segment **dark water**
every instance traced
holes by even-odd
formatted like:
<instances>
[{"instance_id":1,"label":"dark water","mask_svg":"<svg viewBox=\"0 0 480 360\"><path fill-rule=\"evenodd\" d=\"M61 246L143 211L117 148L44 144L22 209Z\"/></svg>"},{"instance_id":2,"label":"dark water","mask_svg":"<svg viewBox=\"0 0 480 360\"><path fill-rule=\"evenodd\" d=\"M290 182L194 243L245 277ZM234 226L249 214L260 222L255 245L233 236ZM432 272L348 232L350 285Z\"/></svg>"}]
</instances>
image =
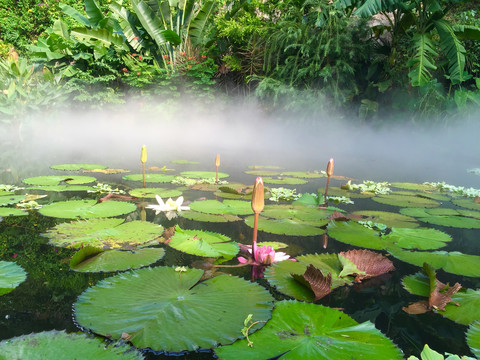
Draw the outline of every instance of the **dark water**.
<instances>
[{"instance_id":1,"label":"dark water","mask_svg":"<svg viewBox=\"0 0 480 360\"><path fill-rule=\"evenodd\" d=\"M53 148L46 139L39 144L25 144L4 149L1 154L0 183L20 185L21 179L31 176L59 174L47 167L55 163L76 162L103 163L111 167L129 168L133 173L140 172L140 148L143 142L149 146L149 166L164 166L177 169L175 173L187 170L214 170L215 153L222 153L221 171L231 174L229 181L253 184L255 176L244 173L248 165L280 165L291 171L322 171L330 157L335 157L335 173L364 180L389 181L446 181L456 185L474 186L479 183L480 177L466 173L466 168L479 166L472 157L463 157L461 162L454 162L451 152L433 141L429 147L418 147L431 151L430 161L425 163L425 154L415 156L416 151L406 145L387 141L373 142L373 135L354 144L337 133L338 142L334 141L325 134L319 136L300 134L292 130L290 139L283 133L270 149L256 137L251 138L250 146L237 147L224 141L215 146L214 132L210 133L211 139L206 141L208 131L201 134L202 142L183 148L183 143L193 139L193 134L184 141L181 136L176 142L161 140L176 135L157 133L159 143L151 143L153 134L145 134L146 141L126 141L125 135L87 138L83 149L77 146L69 147L67 139L60 139ZM12 292L0 297L0 340L35 332L55 329L70 332L79 330L72 318L72 305L83 291L111 274L86 274L69 271L68 261L73 251L49 246L40 234L55 225L59 221L34 213L19 219L4 218L0 223L0 260L17 262L28 272L27 280ZM416 273L420 269L392 258L397 271L368 281L363 284L339 288L318 303L332 307L341 308L358 322L370 321L401 348L406 356L419 354L426 343L437 352L471 355L465 340L466 326L457 324L437 314L409 315L400 309L417 298L407 293L401 286L401 280L405 275ZM289 244L289 252L292 256L324 252L335 253L353 248L330 238L327 249L323 249L321 236L309 237L281 236L260 232L258 241L280 241ZM237 241L249 242L253 231L242 222L222 224L200 223L181 218L171 221L161 220L162 225L171 226L178 222L182 228L207 230L222 233ZM480 256L480 231L435 227L452 235L454 241L442 250L454 250ZM165 258L153 265L188 265L199 259L168 248ZM354 199L356 205L338 205L348 211L369 209L395 211L396 207L374 203L368 200ZM465 288L480 288L480 279L458 276L437 271L438 278L445 282L460 282ZM139 183L124 182L119 175L86 174L97 177L98 181L130 187L141 187ZM307 185L283 187L296 188L298 192L314 192L325 185L325 178L311 179ZM85 197L85 193L51 193L45 202ZM211 359L214 355L209 351L179 355L179 359ZM212 194L187 190L183 195L190 201L205 195L211 198ZM200 165L185 165L171 164L171 159L199 160ZM269 287L265 279L258 282L270 289L277 300L287 298ZM146 359L166 359L170 356L145 352ZM242 268L230 272L249 279L249 269ZM151 211L147 211L147 220L158 222ZM331 186L339 186L343 181L333 180ZM170 184L160 184L161 187L177 187ZM267 131L269 126L262 124L262 131ZM139 217L135 212L130 218Z\"/></svg>"}]
</instances>

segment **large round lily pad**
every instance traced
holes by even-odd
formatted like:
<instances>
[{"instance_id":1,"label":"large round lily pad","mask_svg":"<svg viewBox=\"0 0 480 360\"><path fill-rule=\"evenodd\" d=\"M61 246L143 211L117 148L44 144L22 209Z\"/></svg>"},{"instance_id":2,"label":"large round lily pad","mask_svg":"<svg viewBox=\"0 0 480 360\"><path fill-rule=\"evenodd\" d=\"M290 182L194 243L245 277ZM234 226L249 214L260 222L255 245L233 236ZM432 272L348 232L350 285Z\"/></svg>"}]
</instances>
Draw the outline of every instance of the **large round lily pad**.
<instances>
[{"instance_id":1,"label":"large round lily pad","mask_svg":"<svg viewBox=\"0 0 480 360\"><path fill-rule=\"evenodd\" d=\"M18 265L14 262L0 261L0 296L10 292L26 279L26 273L21 266Z\"/></svg>"},{"instance_id":2,"label":"large round lily pad","mask_svg":"<svg viewBox=\"0 0 480 360\"><path fill-rule=\"evenodd\" d=\"M181 176L189 178L200 179L208 179L212 178L215 179L216 177L216 172L212 171L185 171L180 173ZM221 172L218 173L218 178L225 178L230 176L231 175Z\"/></svg>"},{"instance_id":3,"label":"large round lily pad","mask_svg":"<svg viewBox=\"0 0 480 360\"><path fill-rule=\"evenodd\" d=\"M1 195L0 198L0 206L3 206L15 204L25 199L25 195Z\"/></svg>"},{"instance_id":4,"label":"large round lily pad","mask_svg":"<svg viewBox=\"0 0 480 360\"><path fill-rule=\"evenodd\" d=\"M44 186L38 185L40 186L31 186L27 187L27 189L32 190L38 190L55 192L74 191L90 191L95 192L96 190L97 189L92 186L84 185L42 185Z\"/></svg>"},{"instance_id":5,"label":"large round lily pad","mask_svg":"<svg viewBox=\"0 0 480 360\"><path fill-rule=\"evenodd\" d=\"M140 268L154 263L159 260L164 256L165 252L164 248L148 248L129 251L117 250L110 250L104 251L100 249L89 247L84 247L77 252L72 258L70 262L70 269L80 272L106 272L121 271Z\"/></svg>"},{"instance_id":6,"label":"large round lily pad","mask_svg":"<svg viewBox=\"0 0 480 360\"><path fill-rule=\"evenodd\" d=\"M206 257L222 257L231 259L239 252L239 245L228 237L219 233L197 230L184 230L177 226L175 232L168 245L177 250L190 254Z\"/></svg>"},{"instance_id":7,"label":"large round lily pad","mask_svg":"<svg viewBox=\"0 0 480 360\"><path fill-rule=\"evenodd\" d=\"M317 178L326 177L326 174L318 173L319 172L314 172L292 171L286 171L288 172L284 172L281 174L288 176L303 178Z\"/></svg>"},{"instance_id":8,"label":"large round lily pad","mask_svg":"<svg viewBox=\"0 0 480 360\"><path fill-rule=\"evenodd\" d=\"M89 245L91 246L107 248L130 248L139 245L153 242L155 238L160 237L163 232L163 227L149 222L141 221L136 221L124 222L124 219L94 219L86 221L78 221L67 223L62 223L47 231L44 235L50 239L50 244L62 247L71 247L76 248Z\"/></svg>"},{"instance_id":9,"label":"large round lily pad","mask_svg":"<svg viewBox=\"0 0 480 360\"><path fill-rule=\"evenodd\" d=\"M69 176L66 175L62 176L44 176L32 177L24 179L23 181L25 184L34 185L45 186L58 185L62 183L70 184L74 185L85 184L90 183L96 181L96 178L88 176L81 176L75 175Z\"/></svg>"},{"instance_id":10,"label":"large round lily pad","mask_svg":"<svg viewBox=\"0 0 480 360\"><path fill-rule=\"evenodd\" d=\"M285 177L281 176L283 177L263 177L263 179L264 183L268 184L285 185L299 185L306 184L308 181L301 178L289 177Z\"/></svg>"},{"instance_id":11,"label":"large round lily pad","mask_svg":"<svg viewBox=\"0 0 480 360\"><path fill-rule=\"evenodd\" d=\"M455 204L455 205L469 209L476 210L480 211L480 203L476 203L470 198L465 198L463 199L455 199L451 201Z\"/></svg>"},{"instance_id":12,"label":"large round lily pad","mask_svg":"<svg viewBox=\"0 0 480 360\"><path fill-rule=\"evenodd\" d=\"M97 338L92 338L85 334L68 334L63 331L52 330L35 334L25 335L0 342L0 359L16 360L45 359L78 360L80 359L111 360L140 360L145 358L139 351L133 350L130 346L117 344L114 346L107 346L104 341Z\"/></svg>"},{"instance_id":13,"label":"large round lily pad","mask_svg":"<svg viewBox=\"0 0 480 360\"><path fill-rule=\"evenodd\" d=\"M339 241L348 244L360 247L374 249L384 249L387 243L380 237L378 232L352 221L345 222L341 221L332 221L327 228L328 235Z\"/></svg>"},{"instance_id":14,"label":"large round lily pad","mask_svg":"<svg viewBox=\"0 0 480 360\"><path fill-rule=\"evenodd\" d=\"M434 251L436 252L418 251L410 251L395 247L392 247L387 249L390 254L399 259L408 263L419 266L423 266L424 261L428 263L435 269L442 269L447 272L460 275L475 277L480 277L480 256L465 254L458 252Z\"/></svg>"},{"instance_id":15,"label":"large round lily pad","mask_svg":"<svg viewBox=\"0 0 480 360\"><path fill-rule=\"evenodd\" d=\"M235 200L225 200L221 202L217 200L204 200L202 201L197 201L193 202L189 205L191 209L199 212L211 214L245 215L252 214L253 212L251 207L251 203L247 201Z\"/></svg>"},{"instance_id":16,"label":"large round lily pad","mask_svg":"<svg viewBox=\"0 0 480 360\"><path fill-rule=\"evenodd\" d=\"M291 274L301 275L304 274L309 264L311 264L321 271L324 276L331 274L332 278L332 289L339 287L352 282L354 278L349 276L341 277L339 275L342 270L342 264L336 254L311 254L297 257L295 261L286 260L281 262L276 263L266 269L265 273L265 277L271 285L275 287L277 291L299 300L312 302L316 297L312 290L296 280Z\"/></svg>"},{"instance_id":17,"label":"large round lily pad","mask_svg":"<svg viewBox=\"0 0 480 360\"><path fill-rule=\"evenodd\" d=\"M182 195L182 191L181 191L177 189L157 188L137 188L129 191L129 195L141 198L143 197L148 198L155 198L156 195L158 195L162 198L169 198L178 197Z\"/></svg>"},{"instance_id":18,"label":"large round lily pad","mask_svg":"<svg viewBox=\"0 0 480 360\"><path fill-rule=\"evenodd\" d=\"M314 236L324 234L325 230L319 227L312 225L308 222L294 219L269 219L259 215L258 224L258 230L270 233L282 235L301 236ZM245 218L245 223L250 227L254 228L254 215ZM317 226L324 226L329 220L319 221Z\"/></svg>"},{"instance_id":19,"label":"large round lily pad","mask_svg":"<svg viewBox=\"0 0 480 360\"><path fill-rule=\"evenodd\" d=\"M435 189L431 186L426 184L422 184L403 182L394 182L390 184L392 188L393 187L407 190L426 191L432 191Z\"/></svg>"},{"instance_id":20,"label":"large round lily pad","mask_svg":"<svg viewBox=\"0 0 480 360\"><path fill-rule=\"evenodd\" d=\"M181 217L191 220L205 222L230 222L242 220L243 219L235 215L221 214L210 214L193 211L183 212L183 210L180 214Z\"/></svg>"},{"instance_id":21,"label":"large round lily pad","mask_svg":"<svg viewBox=\"0 0 480 360\"><path fill-rule=\"evenodd\" d=\"M52 165L51 167L52 169L68 171L85 170L105 169L108 167L107 166L99 164L92 164L87 163L83 164L62 164Z\"/></svg>"},{"instance_id":22,"label":"large round lily pad","mask_svg":"<svg viewBox=\"0 0 480 360\"><path fill-rule=\"evenodd\" d=\"M5 207L0 207L0 216L4 217L9 216L24 216L28 215L28 212L22 209Z\"/></svg>"},{"instance_id":23,"label":"large round lily pad","mask_svg":"<svg viewBox=\"0 0 480 360\"><path fill-rule=\"evenodd\" d=\"M146 174L145 177L145 182L154 183L168 183L172 181L176 177L173 175L159 174ZM122 179L130 181L143 181L143 174L130 174L122 177Z\"/></svg>"},{"instance_id":24,"label":"large round lily pad","mask_svg":"<svg viewBox=\"0 0 480 360\"><path fill-rule=\"evenodd\" d=\"M82 218L84 219L91 218L112 217L127 214L136 210L136 205L131 203L116 201L106 201L98 203L94 200L73 200L71 201L62 201L43 206L39 211L42 215L46 216L69 219Z\"/></svg>"},{"instance_id":25,"label":"large round lily pad","mask_svg":"<svg viewBox=\"0 0 480 360\"><path fill-rule=\"evenodd\" d=\"M478 358L480 358L480 321L478 321L471 324L466 334L467 342L473 354Z\"/></svg>"},{"instance_id":26,"label":"large round lily pad","mask_svg":"<svg viewBox=\"0 0 480 360\"><path fill-rule=\"evenodd\" d=\"M259 285L236 277L221 275L199 283L204 271L197 269L177 269L166 267L156 267L137 270L129 273L123 273L104 280L82 293L74 305L75 318L80 325L102 335L110 334L112 339L120 339L123 333L129 334L130 343L139 348L150 348L156 351L177 352L202 348L206 349L231 343L242 336L241 330L248 315L253 313L253 318L258 321L267 321L270 317L273 304L271 295Z\"/></svg>"},{"instance_id":27,"label":"large round lily pad","mask_svg":"<svg viewBox=\"0 0 480 360\"><path fill-rule=\"evenodd\" d=\"M407 195L392 194L388 195L377 195L371 199L379 203L384 204L395 206L406 207L419 207L430 208L439 206L440 204L439 202L424 197L413 195L415 196Z\"/></svg>"},{"instance_id":28,"label":"large round lily pad","mask_svg":"<svg viewBox=\"0 0 480 360\"><path fill-rule=\"evenodd\" d=\"M451 301L445 307L444 311L434 308L433 311L451 320L464 325L468 325L480 320L480 290L466 289L462 289L451 296ZM421 273L407 276L402 281L403 285L407 291L413 294L426 297L430 297L430 280L425 274Z\"/></svg>"},{"instance_id":29,"label":"large round lily pad","mask_svg":"<svg viewBox=\"0 0 480 360\"><path fill-rule=\"evenodd\" d=\"M411 228L415 228L419 226L416 219L412 217L392 212L381 211L371 210L366 210L362 211L356 211L350 214L356 221L357 217L363 221L371 221L375 223L381 223L386 225L389 227L404 228L402 227Z\"/></svg>"},{"instance_id":30,"label":"large round lily pad","mask_svg":"<svg viewBox=\"0 0 480 360\"><path fill-rule=\"evenodd\" d=\"M300 206L290 205L266 205L262 212L262 216L270 218L279 219L293 219L300 220L311 223L312 225L319 226L324 226L328 221L328 217L335 211L330 209L319 209L315 207Z\"/></svg>"},{"instance_id":31,"label":"large round lily pad","mask_svg":"<svg viewBox=\"0 0 480 360\"><path fill-rule=\"evenodd\" d=\"M260 330L248 337L254 346L248 346L246 338L231 345L221 347L214 350L221 360L261 360L277 358L288 360L327 360L350 359L383 359L398 360L403 359L401 351L370 322L358 323L347 315L338 310L318 305L293 301L282 301L277 303L272 315L272 319ZM258 320L253 316L252 321Z\"/></svg>"},{"instance_id":32,"label":"large round lily pad","mask_svg":"<svg viewBox=\"0 0 480 360\"><path fill-rule=\"evenodd\" d=\"M384 239L390 241L400 247L406 249L415 249L424 250L437 249L445 246L447 242L451 242L451 236L439 230L430 228L418 228L414 229L406 228L392 228L392 231L384 237Z\"/></svg>"}]
</instances>

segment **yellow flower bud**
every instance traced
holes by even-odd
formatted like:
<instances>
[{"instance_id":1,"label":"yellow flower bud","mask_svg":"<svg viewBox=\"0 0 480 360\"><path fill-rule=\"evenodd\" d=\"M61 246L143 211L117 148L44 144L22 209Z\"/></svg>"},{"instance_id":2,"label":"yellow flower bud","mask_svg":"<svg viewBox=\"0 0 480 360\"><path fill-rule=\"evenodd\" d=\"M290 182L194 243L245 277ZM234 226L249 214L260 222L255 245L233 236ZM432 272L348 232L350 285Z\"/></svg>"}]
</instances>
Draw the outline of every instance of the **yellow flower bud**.
<instances>
[{"instance_id":1,"label":"yellow flower bud","mask_svg":"<svg viewBox=\"0 0 480 360\"><path fill-rule=\"evenodd\" d=\"M146 163L147 159L147 152L146 147L147 146L143 145L141 151L141 161L142 163Z\"/></svg>"},{"instance_id":2,"label":"yellow flower bud","mask_svg":"<svg viewBox=\"0 0 480 360\"><path fill-rule=\"evenodd\" d=\"M264 208L264 187L263 180L261 177L257 177L257 178L254 185L252 196L251 206L254 213L259 214Z\"/></svg>"},{"instance_id":3,"label":"yellow flower bud","mask_svg":"<svg viewBox=\"0 0 480 360\"><path fill-rule=\"evenodd\" d=\"M215 163L216 167L219 167L220 165L220 155L218 154L217 153Z\"/></svg>"}]
</instances>

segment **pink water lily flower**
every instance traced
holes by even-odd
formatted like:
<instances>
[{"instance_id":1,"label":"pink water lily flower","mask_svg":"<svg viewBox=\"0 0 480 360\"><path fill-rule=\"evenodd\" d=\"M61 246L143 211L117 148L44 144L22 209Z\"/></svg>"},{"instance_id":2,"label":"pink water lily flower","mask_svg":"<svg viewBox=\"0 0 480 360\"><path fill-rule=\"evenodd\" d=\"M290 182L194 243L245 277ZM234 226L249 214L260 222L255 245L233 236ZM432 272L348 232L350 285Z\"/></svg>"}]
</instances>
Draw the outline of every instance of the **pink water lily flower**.
<instances>
[{"instance_id":1,"label":"pink water lily flower","mask_svg":"<svg viewBox=\"0 0 480 360\"><path fill-rule=\"evenodd\" d=\"M272 263L279 262L285 260L290 259L290 256L283 252L277 252L270 246L265 245L261 247L256 247L254 259L247 259L241 256L237 258L239 262L243 264L248 263L255 265L271 265ZM245 246L246 250L251 254L252 250L251 246Z\"/></svg>"}]
</instances>

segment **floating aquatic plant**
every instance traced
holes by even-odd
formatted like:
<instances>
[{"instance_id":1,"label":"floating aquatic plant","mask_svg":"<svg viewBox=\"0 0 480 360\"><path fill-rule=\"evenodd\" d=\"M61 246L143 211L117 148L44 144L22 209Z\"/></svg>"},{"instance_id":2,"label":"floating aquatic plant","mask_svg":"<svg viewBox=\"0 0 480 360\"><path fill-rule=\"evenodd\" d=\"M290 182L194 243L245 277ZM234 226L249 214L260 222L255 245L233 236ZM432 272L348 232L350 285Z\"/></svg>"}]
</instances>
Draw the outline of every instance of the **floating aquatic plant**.
<instances>
[{"instance_id":1,"label":"floating aquatic plant","mask_svg":"<svg viewBox=\"0 0 480 360\"><path fill-rule=\"evenodd\" d=\"M0 206L12 205L24 200L27 197L24 195L0 195Z\"/></svg>"},{"instance_id":2,"label":"floating aquatic plant","mask_svg":"<svg viewBox=\"0 0 480 360\"><path fill-rule=\"evenodd\" d=\"M365 279L378 276L395 270L393 263L386 257L379 253L364 249L360 250L351 250L344 252L340 252L338 255L341 262L345 265L342 260L345 258L352 262L355 266L357 270L353 270L352 275L355 275L355 281L359 282Z\"/></svg>"},{"instance_id":3,"label":"floating aquatic plant","mask_svg":"<svg viewBox=\"0 0 480 360\"><path fill-rule=\"evenodd\" d=\"M182 191L177 189L157 188L136 188L129 191L129 195L140 198L155 198L157 194L162 198L169 198L178 197L182 195Z\"/></svg>"},{"instance_id":4,"label":"floating aquatic plant","mask_svg":"<svg viewBox=\"0 0 480 360\"><path fill-rule=\"evenodd\" d=\"M70 268L75 271L82 272L107 272L122 271L131 269L135 269L150 265L161 259L165 253L164 248L148 248L124 251L125 250L106 250L90 246L85 246L76 252L70 261Z\"/></svg>"},{"instance_id":5,"label":"floating aquatic plant","mask_svg":"<svg viewBox=\"0 0 480 360\"><path fill-rule=\"evenodd\" d=\"M49 239L49 243L56 246L78 248L88 245L104 249L127 248L133 248L139 245L154 244L159 244L155 239L161 236L163 232L163 227L149 222L139 221L132 221L126 222L122 219L112 218L114 219L95 219L61 223L50 229L43 235Z\"/></svg>"},{"instance_id":6,"label":"floating aquatic plant","mask_svg":"<svg viewBox=\"0 0 480 360\"><path fill-rule=\"evenodd\" d=\"M145 174L145 182L154 183L170 183L175 177L174 175L162 174ZM122 179L130 181L142 181L143 183L143 174L130 174L122 177Z\"/></svg>"},{"instance_id":7,"label":"floating aquatic plant","mask_svg":"<svg viewBox=\"0 0 480 360\"><path fill-rule=\"evenodd\" d=\"M2 184L0 184L0 195L3 195L3 193L7 193L14 192L18 190L25 189L22 187L18 187L14 185Z\"/></svg>"},{"instance_id":8,"label":"floating aquatic plant","mask_svg":"<svg viewBox=\"0 0 480 360\"><path fill-rule=\"evenodd\" d=\"M269 200L277 202L282 201L289 201L287 202L293 201L299 199L302 195L303 194L298 194L296 193L296 189L289 189L281 187L279 188L271 188L270 191L270 196Z\"/></svg>"},{"instance_id":9,"label":"floating aquatic plant","mask_svg":"<svg viewBox=\"0 0 480 360\"><path fill-rule=\"evenodd\" d=\"M97 183L97 185L94 185L93 188L95 190L88 190L88 192L95 192L101 194L105 193L120 194L125 194L125 191L122 190L117 188L113 188L110 184L102 183Z\"/></svg>"},{"instance_id":10,"label":"floating aquatic plant","mask_svg":"<svg viewBox=\"0 0 480 360\"><path fill-rule=\"evenodd\" d=\"M466 334L467 342L473 354L478 358L480 358L480 321L476 321L471 324Z\"/></svg>"},{"instance_id":11,"label":"floating aquatic plant","mask_svg":"<svg viewBox=\"0 0 480 360\"><path fill-rule=\"evenodd\" d=\"M309 181L299 178L289 177L277 176L279 177L264 176L263 179L264 182L269 184L286 185L300 185L305 184Z\"/></svg>"},{"instance_id":12,"label":"floating aquatic plant","mask_svg":"<svg viewBox=\"0 0 480 360\"><path fill-rule=\"evenodd\" d=\"M25 280L27 275L23 268L19 265L14 262L0 261L0 295L7 294L13 290ZM2 353L0 350L0 354ZM1 351L1 345L0 348Z\"/></svg>"},{"instance_id":13,"label":"floating aquatic plant","mask_svg":"<svg viewBox=\"0 0 480 360\"><path fill-rule=\"evenodd\" d=\"M477 196L480 196L480 191L479 189L475 189L471 187L470 188L466 188L461 186L457 187L457 186L447 184L444 182L426 182L423 184L429 185L439 190L440 191L453 193L453 194L471 198L473 198Z\"/></svg>"},{"instance_id":14,"label":"floating aquatic plant","mask_svg":"<svg viewBox=\"0 0 480 360\"><path fill-rule=\"evenodd\" d=\"M53 330L34 334L24 335L0 342L0 358L12 360L23 359L56 359L69 360L84 359L107 360L140 360L144 359L143 355L138 351L127 345L120 343L108 345L102 340L98 338L93 338L85 334L80 334L76 333L68 334L64 331L59 331Z\"/></svg>"},{"instance_id":15,"label":"floating aquatic plant","mask_svg":"<svg viewBox=\"0 0 480 360\"><path fill-rule=\"evenodd\" d=\"M343 196L327 196L327 202L333 202L336 204L354 204L354 200L353 202L350 198Z\"/></svg>"},{"instance_id":16,"label":"floating aquatic plant","mask_svg":"<svg viewBox=\"0 0 480 360\"><path fill-rule=\"evenodd\" d=\"M440 203L434 200L425 197L420 194L407 194L405 195L396 193L398 194L380 195L376 196L371 199L374 201L383 204L402 207L418 207L431 208L440 206Z\"/></svg>"},{"instance_id":17,"label":"floating aquatic plant","mask_svg":"<svg viewBox=\"0 0 480 360\"><path fill-rule=\"evenodd\" d=\"M24 216L28 215L28 212L22 209L15 208L1 207L0 208L0 216L6 217L9 216Z\"/></svg>"},{"instance_id":18,"label":"floating aquatic plant","mask_svg":"<svg viewBox=\"0 0 480 360\"><path fill-rule=\"evenodd\" d=\"M175 201L170 198L164 202L160 196L156 195L155 197L159 205L149 205L145 208L155 210L155 214L157 215L161 212L164 212L168 220L170 220L177 217L177 213L182 212L180 211L190 210L190 207L182 205L184 200L183 196L178 197Z\"/></svg>"},{"instance_id":19,"label":"floating aquatic plant","mask_svg":"<svg viewBox=\"0 0 480 360\"><path fill-rule=\"evenodd\" d=\"M76 175L74 176L40 176L27 178L22 181L26 184L43 186L58 185L62 183L73 185L77 185L91 183L97 180L96 178L88 176L82 176Z\"/></svg>"},{"instance_id":20,"label":"floating aquatic plant","mask_svg":"<svg viewBox=\"0 0 480 360\"><path fill-rule=\"evenodd\" d=\"M349 214L350 218L359 222L362 221L385 224L386 226L399 228L404 227L411 228L415 228L419 226L417 220L413 217L393 212L380 211L372 210L365 210L361 211L356 211Z\"/></svg>"},{"instance_id":21,"label":"floating aquatic plant","mask_svg":"<svg viewBox=\"0 0 480 360\"><path fill-rule=\"evenodd\" d=\"M177 250L190 254L205 257L222 257L225 259L231 259L239 252L239 245L223 234L199 230L190 230L182 229L177 225L175 228L175 232L168 244L168 245Z\"/></svg>"},{"instance_id":22,"label":"floating aquatic plant","mask_svg":"<svg viewBox=\"0 0 480 360\"><path fill-rule=\"evenodd\" d=\"M223 185L229 184L228 183L228 181L222 180L218 180L218 181L214 178L203 178L197 179L180 176L176 176L171 182L173 184L185 186L192 186L200 184Z\"/></svg>"},{"instance_id":23,"label":"floating aquatic plant","mask_svg":"<svg viewBox=\"0 0 480 360\"><path fill-rule=\"evenodd\" d=\"M217 176L216 172L206 171L185 171L180 173L181 176L189 178L200 179L211 179L213 178L216 182L216 176ZM218 178L224 178L229 177L229 174L228 174L220 172L218 174Z\"/></svg>"},{"instance_id":24,"label":"floating aquatic plant","mask_svg":"<svg viewBox=\"0 0 480 360\"><path fill-rule=\"evenodd\" d=\"M96 200L72 200L70 201L62 201L49 204L42 207L39 211L42 215L46 216L69 219L74 219L79 218L84 219L93 218L112 217L127 214L136 210L136 205L131 203L119 201L107 201L98 203Z\"/></svg>"},{"instance_id":25,"label":"floating aquatic plant","mask_svg":"<svg viewBox=\"0 0 480 360\"><path fill-rule=\"evenodd\" d=\"M287 360L291 359L314 360L332 360L352 358L363 358L399 360L403 358L401 351L370 322L358 323L341 311L323 306L293 301L278 301L272 314L272 319L260 330L249 336L249 340L254 343L253 347L248 346L247 338L228 346L223 346L215 349L215 353L221 360L252 359L268 359L281 358ZM252 319L257 319L254 315Z\"/></svg>"},{"instance_id":26,"label":"floating aquatic plant","mask_svg":"<svg viewBox=\"0 0 480 360\"><path fill-rule=\"evenodd\" d=\"M420 221L432 224L450 227L465 228L474 229L472 228L480 229L480 212L473 212L442 208L435 212L434 209L414 208L407 208L405 209L400 209L400 213L410 216L416 217Z\"/></svg>"},{"instance_id":27,"label":"floating aquatic plant","mask_svg":"<svg viewBox=\"0 0 480 360\"><path fill-rule=\"evenodd\" d=\"M385 195L390 193L391 191L390 187L390 183L386 182L376 182L369 180L365 181L361 184L352 184L350 180L344 185L342 185L342 189L345 189L351 191L359 190L361 192L368 192L373 193L377 195Z\"/></svg>"},{"instance_id":28,"label":"floating aquatic plant","mask_svg":"<svg viewBox=\"0 0 480 360\"><path fill-rule=\"evenodd\" d=\"M169 267L143 268L142 269L120 274L101 281L81 294L74 306L75 319L80 325L104 336L108 334L113 339L119 340L124 332L129 335L129 341L138 348L149 348L155 351L176 352L213 348L221 344L226 345L244 336L241 332L245 318L251 313L256 320L266 321L270 318L273 302L271 295L261 286L233 276L221 275L205 281L199 282L204 272L198 269L189 269L180 273ZM256 325L255 330L264 324Z\"/></svg>"},{"instance_id":29,"label":"floating aquatic plant","mask_svg":"<svg viewBox=\"0 0 480 360\"><path fill-rule=\"evenodd\" d=\"M203 200L199 201L195 201L190 204L190 208L193 210L209 214L217 214L240 215L245 215L252 214L251 203L247 201L237 200L225 200L222 202L215 200Z\"/></svg>"}]
</instances>

